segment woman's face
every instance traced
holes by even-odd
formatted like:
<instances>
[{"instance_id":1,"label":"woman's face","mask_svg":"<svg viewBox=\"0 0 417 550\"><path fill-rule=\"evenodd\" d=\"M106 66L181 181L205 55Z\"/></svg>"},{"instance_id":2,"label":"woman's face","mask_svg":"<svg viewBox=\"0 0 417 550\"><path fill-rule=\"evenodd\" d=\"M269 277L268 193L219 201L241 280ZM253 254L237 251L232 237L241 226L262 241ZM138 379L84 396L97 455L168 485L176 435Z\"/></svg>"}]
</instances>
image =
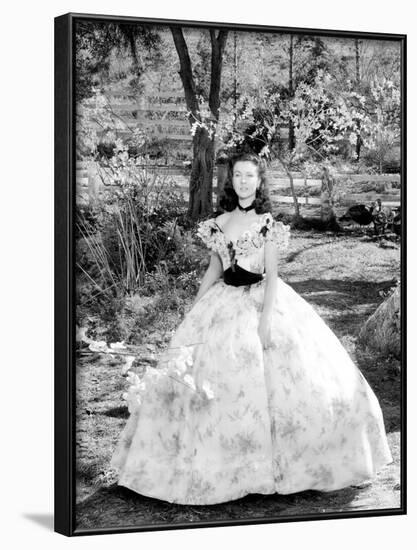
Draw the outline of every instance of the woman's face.
<instances>
[{"instance_id":1,"label":"woman's face","mask_svg":"<svg viewBox=\"0 0 417 550\"><path fill-rule=\"evenodd\" d=\"M240 199L255 198L256 191L260 184L260 178L258 172L258 168L252 161L237 161L233 168L233 179L232 181L234 189Z\"/></svg>"}]
</instances>

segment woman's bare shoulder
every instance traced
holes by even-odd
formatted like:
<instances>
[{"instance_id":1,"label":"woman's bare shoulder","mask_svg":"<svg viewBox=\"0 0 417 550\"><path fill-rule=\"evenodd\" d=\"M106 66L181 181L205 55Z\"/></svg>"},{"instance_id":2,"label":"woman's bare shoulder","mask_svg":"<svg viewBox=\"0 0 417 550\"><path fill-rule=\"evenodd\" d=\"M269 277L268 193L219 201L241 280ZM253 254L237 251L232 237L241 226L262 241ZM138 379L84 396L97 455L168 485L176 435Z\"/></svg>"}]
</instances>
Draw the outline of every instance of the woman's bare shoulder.
<instances>
[{"instance_id":1,"label":"woman's bare shoulder","mask_svg":"<svg viewBox=\"0 0 417 550\"><path fill-rule=\"evenodd\" d=\"M223 227L225 223L229 220L231 216L231 212L224 212L215 218L216 223L221 227Z\"/></svg>"}]
</instances>

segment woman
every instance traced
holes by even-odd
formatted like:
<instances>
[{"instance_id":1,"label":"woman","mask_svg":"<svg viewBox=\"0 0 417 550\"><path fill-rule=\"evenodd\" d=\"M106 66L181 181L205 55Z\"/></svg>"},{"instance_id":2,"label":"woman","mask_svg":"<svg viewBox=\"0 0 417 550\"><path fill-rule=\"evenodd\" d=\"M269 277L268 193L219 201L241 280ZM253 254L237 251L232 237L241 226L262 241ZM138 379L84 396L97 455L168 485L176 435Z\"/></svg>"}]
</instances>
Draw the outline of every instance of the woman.
<instances>
[{"instance_id":1,"label":"woman","mask_svg":"<svg viewBox=\"0 0 417 550\"><path fill-rule=\"evenodd\" d=\"M289 229L271 217L265 186L265 171L262 161L255 155L245 154L233 160L233 174L222 201L224 214L199 224L199 235L211 251L210 262L191 310L184 318L161 361L162 370L152 369L140 380L132 374L128 400L131 414L111 462L120 472L119 483L141 494L180 504L214 504L239 498L250 493L287 494L307 490L331 491L372 479L378 469L392 460L386 437L380 406L372 390L335 335L310 305L277 276L277 251L287 245Z\"/></svg>"}]
</instances>

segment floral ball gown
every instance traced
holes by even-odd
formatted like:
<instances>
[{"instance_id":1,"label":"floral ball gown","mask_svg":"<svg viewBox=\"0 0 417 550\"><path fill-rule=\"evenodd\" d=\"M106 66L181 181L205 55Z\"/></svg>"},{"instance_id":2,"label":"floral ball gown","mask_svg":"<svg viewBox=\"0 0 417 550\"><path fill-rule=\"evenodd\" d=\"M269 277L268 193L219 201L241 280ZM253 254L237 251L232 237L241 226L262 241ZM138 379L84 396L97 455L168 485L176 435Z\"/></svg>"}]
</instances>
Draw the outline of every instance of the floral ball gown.
<instances>
[{"instance_id":1,"label":"floral ball gown","mask_svg":"<svg viewBox=\"0 0 417 550\"><path fill-rule=\"evenodd\" d=\"M263 278L265 241L272 238L281 249L287 245L289 230L268 213L263 215L237 241L229 241L213 218L199 224L198 234L208 247L219 254L223 263L224 277L213 285L184 318L162 358L159 369L149 368L142 378L130 374L131 385L127 394L130 415L113 455L112 464L119 472L119 484L144 495L179 504L214 504L239 498L250 493L287 494L307 490L331 491L370 480L382 466L392 461L378 399L335 335L310 305L279 277L271 323L272 345L264 351L257 330L262 307L265 284Z\"/></svg>"}]
</instances>

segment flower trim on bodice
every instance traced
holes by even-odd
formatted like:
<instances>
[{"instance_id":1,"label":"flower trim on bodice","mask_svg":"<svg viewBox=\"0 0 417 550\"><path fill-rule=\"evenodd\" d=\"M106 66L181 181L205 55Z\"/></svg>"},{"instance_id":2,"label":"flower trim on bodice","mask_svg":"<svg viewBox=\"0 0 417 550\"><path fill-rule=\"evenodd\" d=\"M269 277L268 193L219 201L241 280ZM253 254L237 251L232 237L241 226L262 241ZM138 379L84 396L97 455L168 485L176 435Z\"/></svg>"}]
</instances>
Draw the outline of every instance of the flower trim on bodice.
<instances>
[{"instance_id":1,"label":"flower trim on bodice","mask_svg":"<svg viewBox=\"0 0 417 550\"><path fill-rule=\"evenodd\" d=\"M229 255L230 261L232 265L236 262L236 257L248 255L260 249L268 241L273 241L279 249L285 249L288 245L290 232L289 226L273 219L271 213L265 213L236 239L232 240L227 237L220 226L216 222L214 218L200 222L197 230L197 234L206 245L210 249L222 255Z\"/></svg>"}]
</instances>

